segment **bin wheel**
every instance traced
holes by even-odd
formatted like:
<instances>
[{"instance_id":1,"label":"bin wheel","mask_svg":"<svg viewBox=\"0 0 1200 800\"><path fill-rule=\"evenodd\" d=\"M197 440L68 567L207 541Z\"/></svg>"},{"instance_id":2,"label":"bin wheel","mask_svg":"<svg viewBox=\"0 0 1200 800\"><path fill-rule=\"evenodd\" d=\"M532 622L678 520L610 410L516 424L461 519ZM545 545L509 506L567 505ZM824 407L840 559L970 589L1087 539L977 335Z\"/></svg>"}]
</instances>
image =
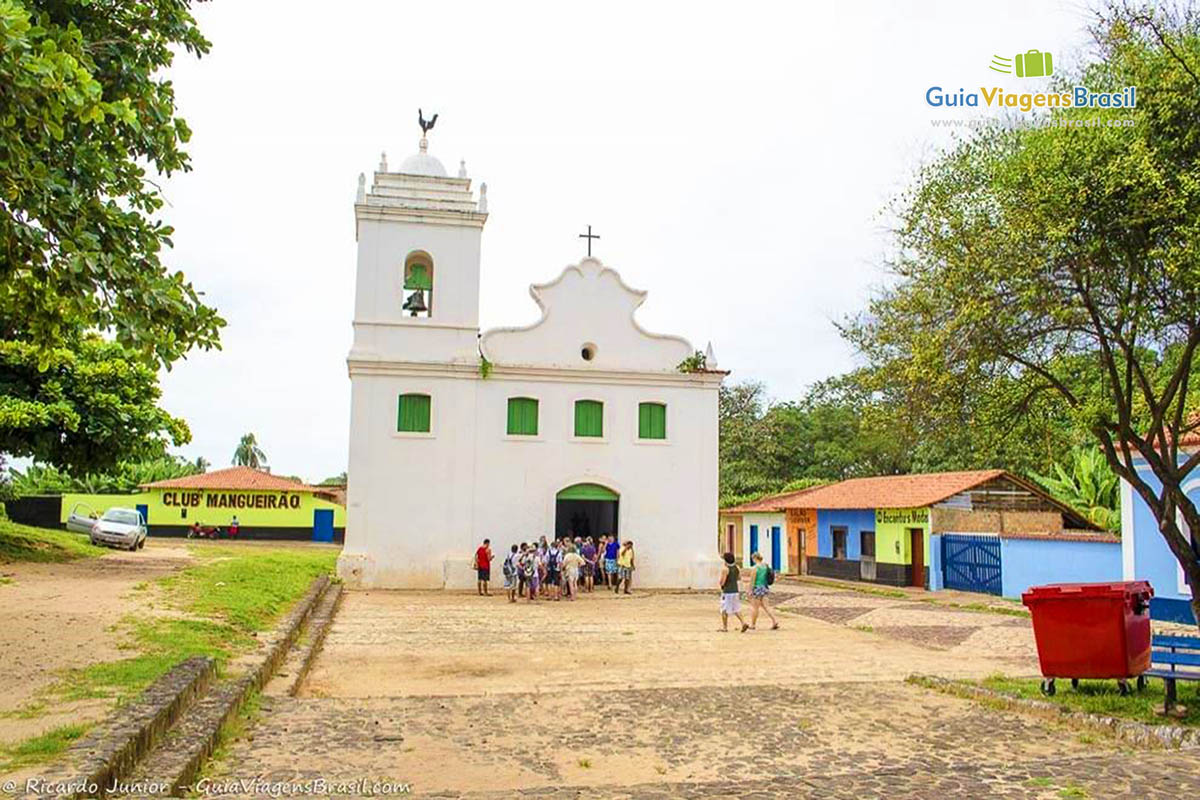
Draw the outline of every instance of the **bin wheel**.
<instances>
[{"instance_id":1,"label":"bin wheel","mask_svg":"<svg viewBox=\"0 0 1200 800\"><path fill-rule=\"evenodd\" d=\"M1079 678L1071 678L1071 685L1073 690L1078 690L1079 686Z\"/></svg>"},{"instance_id":2,"label":"bin wheel","mask_svg":"<svg viewBox=\"0 0 1200 800\"><path fill-rule=\"evenodd\" d=\"M1139 675L1136 680L1136 688L1138 692L1142 691L1146 688L1147 682L1147 678L1143 675Z\"/></svg>"},{"instance_id":3,"label":"bin wheel","mask_svg":"<svg viewBox=\"0 0 1200 800\"><path fill-rule=\"evenodd\" d=\"M1055 681L1052 677L1049 679L1044 679L1041 684L1041 692L1046 696L1054 696L1056 692Z\"/></svg>"},{"instance_id":4,"label":"bin wheel","mask_svg":"<svg viewBox=\"0 0 1200 800\"><path fill-rule=\"evenodd\" d=\"M1118 680L1118 687L1120 696L1124 697L1130 695L1131 691L1128 682L1125 680Z\"/></svg>"}]
</instances>

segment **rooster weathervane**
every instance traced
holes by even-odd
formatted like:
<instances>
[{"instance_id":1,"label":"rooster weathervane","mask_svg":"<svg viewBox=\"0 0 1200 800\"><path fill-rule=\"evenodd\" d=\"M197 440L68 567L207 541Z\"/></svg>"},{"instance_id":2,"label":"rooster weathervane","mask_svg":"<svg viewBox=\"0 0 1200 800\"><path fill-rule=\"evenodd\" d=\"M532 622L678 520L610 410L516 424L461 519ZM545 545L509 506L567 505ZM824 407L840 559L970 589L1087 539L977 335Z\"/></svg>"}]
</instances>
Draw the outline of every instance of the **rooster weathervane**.
<instances>
[{"instance_id":1,"label":"rooster weathervane","mask_svg":"<svg viewBox=\"0 0 1200 800\"><path fill-rule=\"evenodd\" d=\"M424 136L433 128L439 116L435 112L429 120L424 119L422 110L418 108L419 123Z\"/></svg>"}]
</instances>

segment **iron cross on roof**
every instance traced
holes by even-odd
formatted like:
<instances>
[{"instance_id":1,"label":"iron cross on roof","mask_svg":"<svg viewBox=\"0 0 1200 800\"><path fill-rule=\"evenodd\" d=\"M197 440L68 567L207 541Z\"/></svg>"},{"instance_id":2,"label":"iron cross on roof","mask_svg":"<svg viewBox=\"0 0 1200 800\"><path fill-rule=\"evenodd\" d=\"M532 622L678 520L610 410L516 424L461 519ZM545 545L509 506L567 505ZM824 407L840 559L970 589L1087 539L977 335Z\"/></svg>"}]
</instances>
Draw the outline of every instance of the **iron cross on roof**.
<instances>
[{"instance_id":1,"label":"iron cross on roof","mask_svg":"<svg viewBox=\"0 0 1200 800\"><path fill-rule=\"evenodd\" d=\"M579 234L578 238L585 238L587 241L587 256L591 258L592 252L592 240L602 238L598 235L592 235L592 226L588 224L588 229L586 234Z\"/></svg>"}]
</instances>

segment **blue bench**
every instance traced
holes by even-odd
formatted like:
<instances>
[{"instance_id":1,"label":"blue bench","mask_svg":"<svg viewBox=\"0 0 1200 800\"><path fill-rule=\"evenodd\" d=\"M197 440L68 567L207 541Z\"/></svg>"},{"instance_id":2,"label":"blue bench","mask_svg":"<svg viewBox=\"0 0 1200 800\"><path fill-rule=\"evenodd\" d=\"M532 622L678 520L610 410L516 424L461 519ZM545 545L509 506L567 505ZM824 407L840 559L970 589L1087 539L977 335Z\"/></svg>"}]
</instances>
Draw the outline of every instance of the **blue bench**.
<instances>
[{"instance_id":1,"label":"blue bench","mask_svg":"<svg viewBox=\"0 0 1200 800\"><path fill-rule=\"evenodd\" d=\"M1143 677L1157 677L1164 680L1165 692L1165 702L1164 711L1169 714L1177 702L1176 681L1181 680L1200 681L1200 637L1168 635L1154 635L1152 639L1151 668L1143 673Z\"/></svg>"}]
</instances>

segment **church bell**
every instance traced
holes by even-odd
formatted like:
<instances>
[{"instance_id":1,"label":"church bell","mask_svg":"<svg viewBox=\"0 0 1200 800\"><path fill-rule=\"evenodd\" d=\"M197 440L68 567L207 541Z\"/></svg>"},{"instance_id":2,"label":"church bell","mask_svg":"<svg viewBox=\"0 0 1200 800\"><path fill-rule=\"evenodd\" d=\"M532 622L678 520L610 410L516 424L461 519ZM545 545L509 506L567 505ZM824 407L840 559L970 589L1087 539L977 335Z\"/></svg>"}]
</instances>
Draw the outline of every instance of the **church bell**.
<instances>
[{"instance_id":1,"label":"church bell","mask_svg":"<svg viewBox=\"0 0 1200 800\"><path fill-rule=\"evenodd\" d=\"M402 307L403 310L411 312L411 316L415 317L428 310L425 300L423 290L418 289L408 296Z\"/></svg>"}]
</instances>

